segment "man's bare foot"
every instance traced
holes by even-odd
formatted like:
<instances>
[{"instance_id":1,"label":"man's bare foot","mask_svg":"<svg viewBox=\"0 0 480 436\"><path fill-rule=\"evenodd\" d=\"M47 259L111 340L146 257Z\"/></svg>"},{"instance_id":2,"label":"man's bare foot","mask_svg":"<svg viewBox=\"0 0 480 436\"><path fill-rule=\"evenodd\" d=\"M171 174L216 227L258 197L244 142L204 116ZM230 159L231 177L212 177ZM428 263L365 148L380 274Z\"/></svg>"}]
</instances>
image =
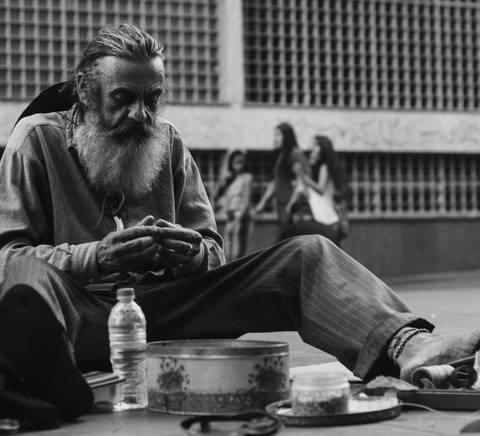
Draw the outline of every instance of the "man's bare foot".
<instances>
[{"instance_id":1,"label":"man's bare foot","mask_svg":"<svg viewBox=\"0 0 480 436\"><path fill-rule=\"evenodd\" d=\"M444 364L456 360L470 356L480 347L480 330L474 330L474 331L462 334L448 335L442 335L427 333L418 334L411 338L406 344L397 361L400 368L400 379L411 382L412 371L421 366Z\"/></svg>"}]
</instances>

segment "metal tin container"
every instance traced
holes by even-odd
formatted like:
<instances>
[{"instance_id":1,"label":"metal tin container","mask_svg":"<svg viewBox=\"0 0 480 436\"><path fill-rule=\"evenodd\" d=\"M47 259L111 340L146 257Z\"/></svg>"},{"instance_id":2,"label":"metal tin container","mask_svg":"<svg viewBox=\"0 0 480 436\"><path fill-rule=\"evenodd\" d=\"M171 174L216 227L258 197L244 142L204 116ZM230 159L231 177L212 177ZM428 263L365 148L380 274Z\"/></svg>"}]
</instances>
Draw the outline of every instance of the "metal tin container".
<instances>
[{"instance_id":1,"label":"metal tin container","mask_svg":"<svg viewBox=\"0 0 480 436\"><path fill-rule=\"evenodd\" d=\"M281 342L238 340L177 340L173 341L150 342L147 346L147 367L148 409L159 412L196 415L213 414L233 414L252 409L263 409L267 404L288 398L289 394L289 363L288 344Z\"/></svg>"}]
</instances>

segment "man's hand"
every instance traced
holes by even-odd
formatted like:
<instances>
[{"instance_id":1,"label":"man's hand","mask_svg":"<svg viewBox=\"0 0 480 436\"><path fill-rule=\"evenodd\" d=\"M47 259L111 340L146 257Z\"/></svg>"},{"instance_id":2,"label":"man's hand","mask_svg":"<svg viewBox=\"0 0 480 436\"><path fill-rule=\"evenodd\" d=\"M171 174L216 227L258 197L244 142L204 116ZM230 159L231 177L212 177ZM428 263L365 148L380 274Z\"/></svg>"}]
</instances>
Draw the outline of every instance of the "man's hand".
<instances>
[{"instance_id":1,"label":"man's hand","mask_svg":"<svg viewBox=\"0 0 480 436\"><path fill-rule=\"evenodd\" d=\"M179 225L173 224L159 218L156 223L160 232L157 241L160 247L157 256L158 262L166 266L173 267L177 267L181 265L186 265L192 262L201 250L202 235L193 229L184 228Z\"/></svg>"},{"instance_id":2,"label":"man's hand","mask_svg":"<svg viewBox=\"0 0 480 436\"><path fill-rule=\"evenodd\" d=\"M124 271L137 271L142 272L154 265L152 260L159 249L157 241L160 229L154 225L154 217L148 216L135 226L126 229L109 233L97 246L96 252L97 260L101 273L110 273Z\"/></svg>"}]
</instances>

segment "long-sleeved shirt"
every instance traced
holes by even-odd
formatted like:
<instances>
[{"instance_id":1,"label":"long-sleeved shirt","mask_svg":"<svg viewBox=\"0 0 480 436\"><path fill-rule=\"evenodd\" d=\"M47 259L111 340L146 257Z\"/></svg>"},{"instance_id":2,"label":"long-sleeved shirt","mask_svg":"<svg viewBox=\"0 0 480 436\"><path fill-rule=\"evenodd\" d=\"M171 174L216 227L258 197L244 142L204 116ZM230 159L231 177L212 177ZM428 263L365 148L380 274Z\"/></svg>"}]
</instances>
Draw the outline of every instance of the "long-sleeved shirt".
<instances>
[{"instance_id":1,"label":"long-sleeved shirt","mask_svg":"<svg viewBox=\"0 0 480 436\"><path fill-rule=\"evenodd\" d=\"M0 284L10 263L14 256L28 254L46 261L83 282L101 279L96 257L96 245L109 233L116 230L114 216L108 212L106 196L90 186L77 157L76 146L72 140L71 111L34 115L22 119L17 125L7 143L0 165ZM150 192L140 201L125 201L118 214L128 228L149 215L196 230L202 234L203 240L202 249L209 253L208 264L210 268L223 264L222 240L217 231L213 212L195 162L175 128L166 120L158 119L158 128L163 130L168 141L164 142L164 154L158 176Z\"/></svg>"}]
</instances>

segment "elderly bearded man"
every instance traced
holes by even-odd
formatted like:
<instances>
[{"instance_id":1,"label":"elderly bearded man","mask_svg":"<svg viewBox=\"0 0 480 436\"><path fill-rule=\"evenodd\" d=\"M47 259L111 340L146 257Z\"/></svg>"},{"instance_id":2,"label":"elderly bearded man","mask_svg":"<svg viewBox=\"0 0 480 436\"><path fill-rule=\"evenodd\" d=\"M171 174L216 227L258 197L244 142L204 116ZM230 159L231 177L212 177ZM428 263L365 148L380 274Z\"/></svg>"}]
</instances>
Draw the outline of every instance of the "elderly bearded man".
<instances>
[{"instance_id":1,"label":"elderly bearded man","mask_svg":"<svg viewBox=\"0 0 480 436\"><path fill-rule=\"evenodd\" d=\"M473 352L480 337L479 331L456 337L433 336L431 324L415 316L386 285L327 240L312 236L291 239L222 267L221 237L217 234L214 217L196 165L175 128L159 116L165 77L162 49L153 38L133 25L104 28L85 50L71 83L77 103L68 111L34 115L21 120L10 137L0 167L0 230L1 252L0 350L24 379L31 393L55 404L64 420L79 414L78 399L82 397L87 408L90 396L79 371L109 368L107 320L119 284L129 283L135 287L137 299L147 318L148 341L181 338L234 338L248 332L297 330L305 342L332 354L362 378L391 373L407 378L415 366L465 357Z\"/></svg>"}]
</instances>

